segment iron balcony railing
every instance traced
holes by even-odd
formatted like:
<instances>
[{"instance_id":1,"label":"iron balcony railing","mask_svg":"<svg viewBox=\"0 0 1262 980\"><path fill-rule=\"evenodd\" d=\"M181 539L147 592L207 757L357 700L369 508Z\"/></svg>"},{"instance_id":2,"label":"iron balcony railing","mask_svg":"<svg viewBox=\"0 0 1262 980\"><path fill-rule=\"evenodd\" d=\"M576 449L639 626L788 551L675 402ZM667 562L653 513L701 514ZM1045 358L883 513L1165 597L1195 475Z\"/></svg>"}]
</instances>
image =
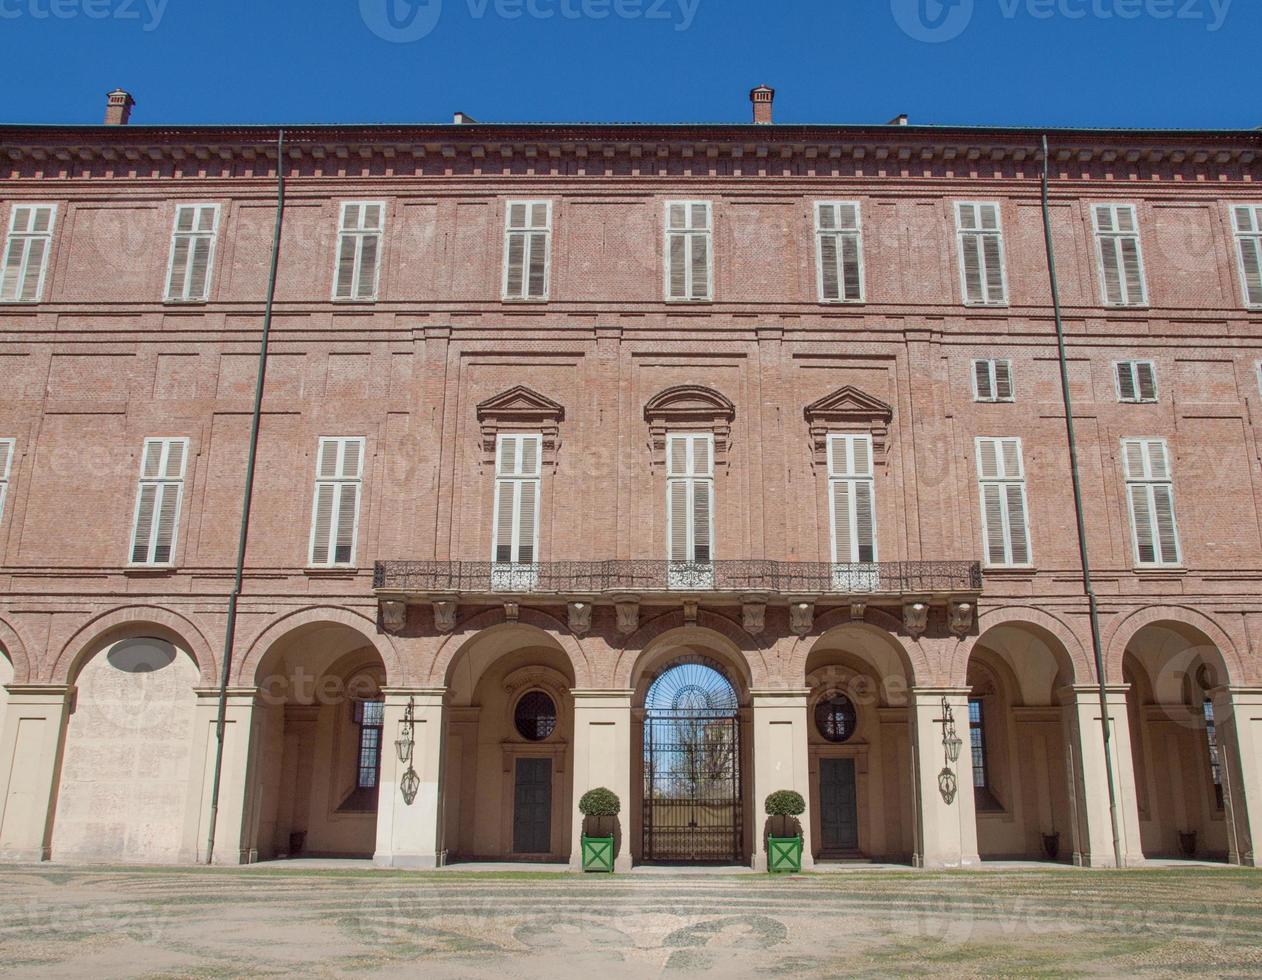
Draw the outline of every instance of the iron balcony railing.
<instances>
[{"instance_id":1,"label":"iron balcony railing","mask_svg":"<svg viewBox=\"0 0 1262 980\"><path fill-rule=\"evenodd\" d=\"M524 594L543 593L572 594L680 592L765 593L796 595L846 594L903 595L979 592L983 589L980 563L961 561L921 561L866 563L784 562L767 560L731 560L706 563L647 560L567 561L522 564L507 564L484 561L421 561L400 560L375 563L374 589L394 593Z\"/></svg>"}]
</instances>

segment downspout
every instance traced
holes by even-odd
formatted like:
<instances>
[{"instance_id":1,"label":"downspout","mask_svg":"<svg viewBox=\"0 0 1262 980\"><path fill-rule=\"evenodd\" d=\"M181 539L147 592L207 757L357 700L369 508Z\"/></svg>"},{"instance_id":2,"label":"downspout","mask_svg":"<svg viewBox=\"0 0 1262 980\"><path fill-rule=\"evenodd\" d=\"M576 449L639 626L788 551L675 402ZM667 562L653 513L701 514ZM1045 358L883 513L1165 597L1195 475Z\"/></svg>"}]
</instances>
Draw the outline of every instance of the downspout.
<instances>
[{"instance_id":1,"label":"downspout","mask_svg":"<svg viewBox=\"0 0 1262 980\"><path fill-rule=\"evenodd\" d=\"M1112 740L1109 718L1107 692L1097 601L1093 588L1090 568L1065 340L1050 219L1049 195L1050 163L1047 136L1043 136L1042 207L1046 252L1058 348L1061 384L1064 407L1084 593L1088 601L1096 677L1101 718L1101 730L1106 771L1114 854L1116 867L1124 868L1113 763Z\"/></svg>"},{"instance_id":2,"label":"downspout","mask_svg":"<svg viewBox=\"0 0 1262 980\"><path fill-rule=\"evenodd\" d=\"M285 197L283 166L284 132L280 129L277 138L277 201L266 300L257 368L244 490L242 504L233 588L229 596L220 676L216 722L216 746L206 848L206 865L212 864L219 805L226 724L227 692L232 665L238 600L242 590L248 532L256 465L262 401L267 363L269 334L271 328Z\"/></svg>"}]
</instances>

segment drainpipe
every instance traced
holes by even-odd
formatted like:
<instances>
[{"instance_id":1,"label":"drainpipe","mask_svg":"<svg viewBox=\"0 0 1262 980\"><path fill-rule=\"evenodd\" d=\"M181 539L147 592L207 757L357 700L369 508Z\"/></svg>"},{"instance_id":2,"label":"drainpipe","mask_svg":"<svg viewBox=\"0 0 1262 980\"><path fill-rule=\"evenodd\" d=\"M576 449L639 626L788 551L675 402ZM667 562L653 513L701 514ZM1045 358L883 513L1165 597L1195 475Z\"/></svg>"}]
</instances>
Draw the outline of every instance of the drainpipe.
<instances>
[{"instance_id":1,"label":"drainpipe","mask_svg":"<svg viewBox=\"0 0 1262 980\"><path fill-rule=\"evenodd\" d=\"M1066 348L1050 219L1049 197L1050 163L1047 136L1042 139L1043 160L1042 183L1042 207L1046 252L1058 348L1060 374L1066 426L1084 592L1088 601L1096 677L1101 715L1101 730L1106 771L1114 854L1116 867L1124 867L1113 765L1112 741L1108 711L1107 692L1097 601L1092 584L1069 378Z\"/></svg>"},{"instance_id":2,"label":"drainpipe","mask_svg":"<svg viewBox=\"0 0 1262 980\"><path fill-rule=\"evenodd\" d=\"M216 724L216 746L206 849L206 865L212 864L219 805L226 724L227 692L234 650L234 639L238 600L242 590L249 522L256 465L261 413L276 282L285 193L283 170L284 129L277 131L277 201L265 308L258 360L243 498L233 588L229 595L218 697Z\"/></svg>"}]
</instances>

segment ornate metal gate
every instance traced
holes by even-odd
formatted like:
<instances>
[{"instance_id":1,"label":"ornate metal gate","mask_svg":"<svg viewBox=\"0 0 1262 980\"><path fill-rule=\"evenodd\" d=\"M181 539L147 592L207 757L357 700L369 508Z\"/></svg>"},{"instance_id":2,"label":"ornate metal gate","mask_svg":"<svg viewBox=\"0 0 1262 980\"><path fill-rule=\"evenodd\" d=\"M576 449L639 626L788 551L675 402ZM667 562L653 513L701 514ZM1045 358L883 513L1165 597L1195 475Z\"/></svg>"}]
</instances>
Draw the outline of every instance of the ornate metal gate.
<instances>
[{"instance_id":1,"label":"ornate metal gate","mask_svg":"<svg viewBox=\"0 0 1262 980\"><path fill-rule=\"evenodd\" d=\"M692 863L739 863L743 856L743 828L739 707L736 691L718 664L703 658L689 658L672 664L655 679L646 697L644 723L644 779L641 856L644 861Z\"/></svg>"}]
</instances>

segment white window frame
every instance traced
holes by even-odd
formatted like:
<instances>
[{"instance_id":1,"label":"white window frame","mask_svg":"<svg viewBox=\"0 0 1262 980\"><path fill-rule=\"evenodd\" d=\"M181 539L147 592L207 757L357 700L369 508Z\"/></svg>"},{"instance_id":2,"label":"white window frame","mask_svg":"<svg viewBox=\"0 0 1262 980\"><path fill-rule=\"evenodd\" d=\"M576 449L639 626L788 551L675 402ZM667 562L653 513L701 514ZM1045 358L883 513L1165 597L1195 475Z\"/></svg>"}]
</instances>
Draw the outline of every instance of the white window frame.
<instances>
[{"instance_id":1,"label":"white window frame","mask_svg":"<svg viewBox=\"0 0 1262 980\"><path fill-rule=\"evenodd\" d=\"M1159 380L1155 361L1146 359L1128 359L1114 362L1114 375L1115 389L1118 402L1122 404L1156 404L1160 399ZM1153 395L1150 399L1142 397L1139 375L1140 365L1148 365L1152 374L1153 386ZM1122 376L1123 370L1130 374L1135 394L1135 398L1125 398L1122 389Z\"/></svg>"},{"instance_id":2,"label":"white window frame","mask_svg":"<svg viewBox=\"0 0 1262 980\"><path fill-rule=\"evenodd\" d=\"M995 201L955 201L954 208L956 228L957 257L963 305L970 307L1006 307L1009 303L1009 286L1006 268L1006 251L1000 202ZM979 240L979 266L980 282L983 292L987 291L987 279L985 265L985 253L980 240L988 236L996 238L998 243L1001 289L1001 296L997 299L970 300L965 266L964 243L967 236L976 236ZM981 210L985 207L993 207L995 211L996 228L992 230L980 228ZM979 227L968 229L964 228L963 215L965 208L974 208Z\"/></svg>"},{"instance_id":3,"label":"white window frame","mask_svg":"<svg viewBox=\"0 0 1262 980\"><path fill-rule=\"evenodd\" d=\"M873 439L870 435L833 434L828 437L827 449L829 526L832 565L832 586L835 591L847 593L879 591L879 540ZM871 557L865 560L859 553L859 489L860 484L866 486L871 510ZM852 551L850 555L839 555L836 487L839 483L848 485L847 498L850 513L846 514ZM854 466L856 444L866 445L867 471ZM844 459L848 465L840 465L839 459Z\"/></svg>"},{"instance_id":4,"label":"white window frame","mask_svg":"<svg viewBox=\"0 0 1262 980\"><path fill-rule=\"evenodd\" d=\"M203 303L209 300L212 286L220 216L220 205L212 203L193 203L176 205L164 289L164 303ZM208 240L209 244L205 282L202 295L190 296L192 243L198 240ZM188 263L184 271L183 286L178 295L173 295L171 290L177 246L181 238L189 238L190 246ZM179 227L181 211L192 210L196 216L206 207L212 210L212 227L208 232L199 230L181 231Z\"/></svg>"},{"instance_id":5,"label":"white window frame","mask_svg":"<svg viewBox=\"0 0 1262 980\"><path fill-rule=\"evenodd\" d=\"M0 304L34 304L42 302L52 251L58 213L58 205L53 203L15 202L11 205L10 218L4 251L0 258L0 277L7 266L7 259L16 242L24 242L23 258L19 266L16 283L17 291L13 297L6 296L0 291ZM26 300L21 297L21 288L27 277L30 258L30 242L36 239L43 239L45 244L34 297ZM25 209L32 213L43 208L49 209L49 222L47 232L17 231L17 215ZM0 290L4 287L0 278Z\"/></svg>"},{"instance_id":6,"label":"white window frame","mask_svg":"<svg viewBox=\"0 0 1262 980\"><path fill-rule=\"evenodd\" d=\"M10 438L0 439L0 522L4 517L8 490L11 477L12 464L17 440Z\"/></svg>"},{"instance_id":7,"label":"white window frame","mask_svg":"<svg viewBox=\"0 0 1262 980\"><path fill-rule=\"evenodd\" d=\"M514 199L506 202L502 285L501 298L506 302L546 302L550 298L551 272L551 255L553 243L553 208L551 199ZM540 232L544 234L544 279L542 296L529 295L529 276L531 252L530 246L531 236ZM522 295L512 295L509 287L511 243L515 235L523 237L522 270ZM512 210L518 206L525 207L526 225L521 228L513 228L512 223ZM545 224L541 227L535 227L532 222L533 208L542 204L546 209Z\"/></svg>"},{"instance_id":8,"label":"white window frame","mask_svg":"<svg viewBox=\"0 0 1262 980\"><path fill-rule=\"evenodd\" d=\"M863 229L861 203L857 201L833 200L821 200L814 203L814 220L816 251L817 296L820 304L861 304L866 302L866 282L863 246ZM823 242L826 237L838 238L838 276L839 292L843 294L835 298L824 296L824 267ZM840 242L842 238L853 239L857 256L858 276L858 297L845 297L844 261L840 260L841 255ZM839 227L828 229L822 227L821 216L823 208L836 208L839 216L844 208L854 208L855 224L853 230Z\"/></svg>"},{"instance_id":9,"label":"white window frame","mask_svg":"<svg viewBox=\"0 0 1262 980\"><path fill-rule=\"evenodd\" d=\"M542 435L537 433L504 433L496 436L496 473L493 498L491 543L492 587L494 591L531 591L537 583L540 558L541 515L542 511ZM521 504L523 485L533 484L535 488L534 500L533 539L530 543L532 558L530 562L520 562L521 540ZM512 486L513 511L509 546L510 560L506 562L499 560L499 540L501 497L501 488L506 485ZM502 470L503 446L508 439L517 442L516 458L520 463L513 473ZM528 471L519 465L524 456L522 446L533 442L535 466Z\"/></svg>"},{"instance_id":10,"label":"white window frame","mask_svg":"<svg viewBox=\"0 0 1262 980\"><path fill-rule=\"evenodd\" d=\"M146 437L142 444L136 497L133 512L132 529L129 541L127 565L133 567L169 568L175 566L181 520L184 484L188 463L189 438L185 437ZM147 558L141 562L135 559L136 548L139 543L139 522L144 491L149 485L161 488L162 502L172 486L176 495L169 559L165 561L154 560L160 526L161 502L155 504L147 542L145 546ZM152 444L161 444L157 476L146 476L145 463ZM181 462L178 473L171 475L167 471L171 446L182 443Z\"/></svg>"},{"instance_id":11,"label":"white window frame","mask_svg":"<svg viewBox=\"0 0 1262 980\"><path fill-rule=\"evenodd\" d=\"M382 200L346 200L339 203L338 233L333 265L332 300L339 303L368 303L378 301L380 278L385 248L386 203ZM355 295L355 286L362 276L363 250L363 240L371 236L377 236L377 251L374 265L372 290L369 296ZM351 284L351 296L338 296L338 272L344 239L354 237L356 242ZM362 228L346 229L347 209L352 206L380 208L380 222L376 229Z\"/></svg>"},{"instance_id":12,"label":"white window frame","mask_svg":"<svg viewBox=\"0 0 1262 980\"><path fill-rule=\"evenodd\" d=\"M991 568L1033 568L1034 559L1028 495L1024 465L1023 440L1019 437L975 437L976 470L978 482L984 566ZM993 562L990 555L990 530L986 510L986 486L999 486L1002 514L1005 561ZM1027 561L1019 562L1013 560L1012 518L1007 490L1011 486L1019 487L1024 523ZM988 442L994 442L998 475L992 476L984 473L982 445ZM1017 470L1015 474L1008 473L1004 458L1004 443L1015 444Z\"/></svg>"},{"instance_id":13,"label":"white window frame","mask_svg":"<svg viewBox=\"0 0 1262 980\"><path fill-rule=\"evenodd\" d=\"M981 403L1010 403L1015 402L1015 386L1011 359L1002 358L977 358L972 361L971 379L974 401ZM978 366L983 364L987 366L987 372L992 394L984 397L978 385ZM1006 398L999 394L998 377L1000 364L1006 365L1009 392Z\"/></svg>"},{"instance_id":14,"label":"white window frame","mask_svg":"<svg viewBox=\"0 0 1262 980\"><path fill-rule=\"evenodd\" d=\"M1141 308L1149 306L1149 293L1138 209L1134 204L1098 202L1089 205L1096 248L1097 270L1100 280L1102 305L1111 308ZM1111 302L1108 295L1108 288L1104 260L1104 240L1133 238L1135 242L1141 296L1136 301L1128 297L1120 303ZM1109 231L1100 230L1100 208L1111 208L1114 230ZM1129 232L1117 231L1119 214L1124 210L1130 212L1134 231ZM1124 293L1129 293L1125 278L1125 270L1122 266L1119 270L1120 285Z\"/></svg>"},{"instance_id":15,"label":"white window frame","mask_svg":"<svg viewBox=\"0 0 1262 980\"><path fill-rule=\"evenodd\" d=\"M1183 555L1179 530L1173 475L1173 468L1168 442L1163 438L1125 437L1120 440L1121 461L1126 490L1126 498L1132 533L1132 551L1136 568L1178 568L1183 566ZM1159 535L1157 530L1155 492L1158 487L1166 487L1170 502L1170 519L1175 555L1174 561L1162 561ZM1145 498L1153 539L1154 561L1144 561L1141 555L1133 487L1145 487ZM1143 472L1137 476L1130 472L1128 446L1140 445L1140 452L1143 462ZM1154 475L1150 447L1155 445L1160 446L1166 470L1165 477Z\"/></svg>"},{"instance_id":16,"label":"white window frame","mask_svg":"<svg viewBox=\"0 0 1262 980\"><path fill-rule=\"evenodd\" d=\"M1257 252L1260 257L1259 263L1262 267L1262 204L1237 203L1229 205L1230 222L1234 237L1244 305L1250 309L1262 309L1262 293L1256 301L1250 298L1248 276L1244 253L1244 244L1246 240L1251 240L1255 243ZM1252 224L1252 229L1241 229L1239 221L1239 209L1248 211Z\"/></svg>"},{"instance_id":17,"label":"white window frame","mask_svg":"<svg viewBox=\"0 0 1262 980\"><path fill-rule=\"evenodd\" d=\"M358 544L358 530L363 498L363 474L365 463L366 438L361 436L322 436L318 438L315 460L315 476L311 510L311 523L306 561L309 568L347 568L355 566ZM341 498L350 487L355 494L355 505L349 558L344 561L337 561L337 540L340 529ZM314 554L317 541L318 509L322 485L333 487L328 538L324 543L327 549L325 561L317 561ZM334 476L320 475L320 464L325 445L336 445ZM347 445L358 444L358 466L353 474L344 472L344 463Z\"/></svg>"},{"instance_id":18,"label":"white window frame","mask_svg":"<svg viewBox=\"0 0 1262 980\"><path fill-rule=\"evenodd\" d=\"M669 303L697 303L714 302L715 255L714 250L714 219L712 202L697 200L669 200L664 202L664 298ZM693 236L698 235L704 231L707 243L707 278L705 296L694 296L693 266L692 257ZM686 297L671 297L671 241L676 236L683 236L685 240L684 272ZM683 205L688 227L684 229L671 230L671 208ZM706 228L702 230L692 228L692 209L697 206L704 206L706 213Z\"/></svg>"},{"instance_id":19,"label":"white window frame","mask_svg":"<svg viewBox=\"0 0 1262 980\"><path fill-rule=\"evenodd\" d=\"M665 551L668 567L668 586L673 589L713 588L716 553L714 454L714 437L712 433L679 432L666 434L666 534ZM702 484L708 486L709 557L701 562L696 558L696 487ZM672 488L678 484L685 485L685 558L681 561L674 559L672 534L673 518ZM686 440L685 469L681 474L672 469L673 456L672 445L681 439ZM703 440L707 446L708 466L700 469L695 464L695 446L697 440Z\"/></svg>"}]
</instances>

